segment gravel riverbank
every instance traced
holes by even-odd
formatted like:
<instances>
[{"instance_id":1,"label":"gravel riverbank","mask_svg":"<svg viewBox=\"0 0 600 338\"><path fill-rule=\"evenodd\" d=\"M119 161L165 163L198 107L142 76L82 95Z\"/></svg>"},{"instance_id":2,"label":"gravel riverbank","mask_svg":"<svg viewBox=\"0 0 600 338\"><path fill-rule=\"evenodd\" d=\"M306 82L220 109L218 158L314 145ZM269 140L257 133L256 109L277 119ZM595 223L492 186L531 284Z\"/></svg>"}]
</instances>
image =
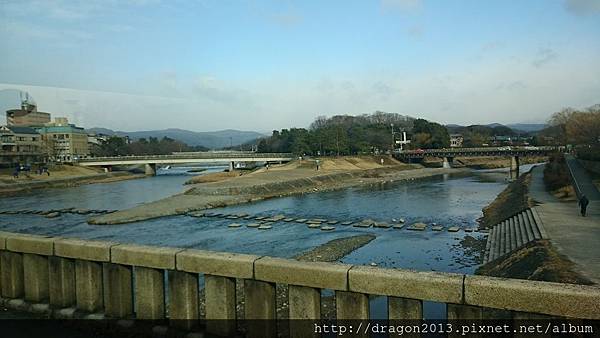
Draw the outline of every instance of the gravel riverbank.
<instances>
[{"instance_id":1,"label":"gravel riverbank","mask_svg":"<svg viewBox=\"0 0 600 338\"><path fill-rule=\"evenodd\" d=\"M87 221L91 224L119 224L188 213L187 212L252 202L260 200L297 194L312 193L346 188L363 185L376 185L387 182L410 180L464 171L469 169L437 168L423 168L418 165L407 165L400 164L371 169L317 171L310 169L298 168L262 171L229 179L225 181L193 185L186 192L160 200L110 214L91 218Z\"/></svg>"}]
</instances>

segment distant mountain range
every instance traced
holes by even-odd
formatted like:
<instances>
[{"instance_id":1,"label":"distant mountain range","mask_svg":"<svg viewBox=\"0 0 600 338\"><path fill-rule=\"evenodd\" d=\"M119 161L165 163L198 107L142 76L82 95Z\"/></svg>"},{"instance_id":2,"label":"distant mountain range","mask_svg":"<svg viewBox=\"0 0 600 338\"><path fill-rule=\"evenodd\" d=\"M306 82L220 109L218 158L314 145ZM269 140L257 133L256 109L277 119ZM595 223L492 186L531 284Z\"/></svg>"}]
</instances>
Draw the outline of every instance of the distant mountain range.
<instances>
[{"instance_id":1,"label":"distant mountain range","mask_svg":"<svg viewBox=\"0 0 600 338\"><path fill-rule=\"evenodd\" d=\"M161 130L139 131L132 132L122 131L115 131L105 128L92 128L87 130L90 133L121 136L122 137L127 136L133 140L152 137L159 138L168 137L185 143L191 146L203 146L212 149L216 149L243 144L264 136L266 135L253 131L225 130L210 132L197 132L186 130L173 128Z\"/></svg>"}]
</instances>

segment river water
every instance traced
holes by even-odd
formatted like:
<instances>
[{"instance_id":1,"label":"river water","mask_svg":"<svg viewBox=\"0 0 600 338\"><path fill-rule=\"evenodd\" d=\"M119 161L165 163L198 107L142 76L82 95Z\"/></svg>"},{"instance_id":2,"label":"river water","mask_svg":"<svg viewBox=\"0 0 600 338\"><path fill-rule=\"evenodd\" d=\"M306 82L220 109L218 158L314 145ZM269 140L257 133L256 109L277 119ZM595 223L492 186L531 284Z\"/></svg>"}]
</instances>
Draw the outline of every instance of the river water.
<instances>
[{"instance_id":1,"label":"river water","mask_svg":"<svg viewBox=\"0 0 600 338\"><path fill-rule=\"evenodd\" d=\"M321 231L296 223L277 222L270 231L244 227L232 228L226 226L234 222L245 224L252 221L227 220L219 218L197 218L186 216L176 216L120 225L88 225L85 215L68 214L52 219L30 214L0 215L0 230L68 237L224 251L286 257L291 257L336 238L368 233L377 235L373 241L343 258L342 262L354 264L370 264L385 267L407 268L425 271L440 271L472 274L480 264L485 235L477 232L467 233L461 229L476 227L482 208L489 204L508 184L508 173L505 169L472 171L468 173L445 175L405 182L383 184L376 186L352 188L335 191L279 198L213 210L217 212L268 215L284 214L297 218L321 218L342 221L370 219L391 223L393 219L403 218L408 225L416 222L461 227L460 232L436 231L416 231L388 228L359 228L336 224L334 231ZM189 168L174 168L160 171L156 177L59 189L40 190L26 194L0 198L0 210L42 210L74 207L80 209L122 209L169 196L183 190L182 184L190 177ZM427 312L434 317L441 314L442 309L432 306ZM385 311L372 314L374 318L385 316ZM222 170L222 167L210 167L207 172ZM529 170L530 166L521 166L521 173ZM381 304L374 309L386 309Z\"/></svg>"}]
</instances>

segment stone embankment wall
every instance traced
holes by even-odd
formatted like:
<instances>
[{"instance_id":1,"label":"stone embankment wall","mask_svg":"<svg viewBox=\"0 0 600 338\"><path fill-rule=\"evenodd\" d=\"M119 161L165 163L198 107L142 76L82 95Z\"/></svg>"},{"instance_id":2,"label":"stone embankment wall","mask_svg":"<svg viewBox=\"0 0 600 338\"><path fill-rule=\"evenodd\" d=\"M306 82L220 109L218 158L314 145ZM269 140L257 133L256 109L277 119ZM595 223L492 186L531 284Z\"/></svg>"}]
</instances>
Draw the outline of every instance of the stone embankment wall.
<instances>
[{"instance_id":1,"label":"stone embankment wall","mask_svg":"<svg viewBox=\"0 0 600 338\"><path fill-rule=\"evenodd\" d=\"M237 330L236 319L236 279L243 280L245 309L244 319L276 319L276 286L281 283L289 286L289 319L321 319L321 289L335 290L336 319L369 319L369 295L388 296L388 319L423 318L423 301L446 302L448 319L467 319L488 318L493 311L501 310L512 318L531 318L531 314L592 319L600 319L600 288L596 287L436 272L422 272L334 263L308 262L262 256L177 248L157 247L7 233L0 233L0 289L5 305L23 310L45 311L53 317L122 318L169 319L171 325L189 328L197 324L199 317L199 278L204 278L206 331L219 335L231 335ZM249 326L248 336L275 337L276 326ZM290 322L291 336L305 336L313 328ZM215 322L209 319L228 319Z\"/></svg>"}]
</instances>

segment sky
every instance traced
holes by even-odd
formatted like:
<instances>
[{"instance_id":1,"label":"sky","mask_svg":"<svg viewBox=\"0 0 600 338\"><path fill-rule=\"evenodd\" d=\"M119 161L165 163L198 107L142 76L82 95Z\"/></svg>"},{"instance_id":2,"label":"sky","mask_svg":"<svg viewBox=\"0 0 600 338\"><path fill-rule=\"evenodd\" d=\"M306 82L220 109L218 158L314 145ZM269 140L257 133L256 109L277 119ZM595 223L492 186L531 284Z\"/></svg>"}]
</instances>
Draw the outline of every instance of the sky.
<instances>
[{"instance_id":1,"label":"sky","mask_svg":"<svg viewBox=\"0 0 600 338\"><path fill-rule=\"evenodd\" d=\"M370 0L235 1L231 0L0 0L0 91L0 108L4 110L19 105L17 90L28 92L41 110L68 117L78 125L128 131L173 128L201 131L228 129L267 131L291 127L307 127L318 115L359 114L383 111L404 114L444 123L470 124L483 123L544 123L552 112L568 107L583 108L600 102L600 0Z\"/></svg>"}]
</instances>

